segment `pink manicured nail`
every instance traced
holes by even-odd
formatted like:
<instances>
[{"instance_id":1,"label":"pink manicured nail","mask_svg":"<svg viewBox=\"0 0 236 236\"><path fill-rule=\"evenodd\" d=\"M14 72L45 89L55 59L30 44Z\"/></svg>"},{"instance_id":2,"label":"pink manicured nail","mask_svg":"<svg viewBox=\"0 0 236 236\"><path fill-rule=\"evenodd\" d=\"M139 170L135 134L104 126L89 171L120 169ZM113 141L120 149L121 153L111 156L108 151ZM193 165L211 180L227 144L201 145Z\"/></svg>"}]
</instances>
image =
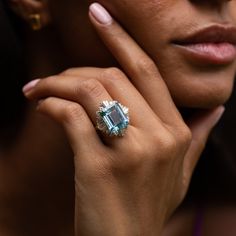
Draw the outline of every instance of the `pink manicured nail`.
<instances>
[{"instance_id":1,"label":"pink manicured nail","mask_svg":"<svg viewBox=\"0 0 236 236\"><path fill-rule=\"evenodd\" d=\"M213 121L214 125L216 125L222 117L225 111L225 107L223 106L218 106L220 107L216 108L215 113L216 113L214 118Z\"/></svg>"},{"instance_id":2,"label":"pink manicured nail","mask_svg":"<svg viewBox=\"0 0 236 236\"><path fill-rule=\"evenodd\" d=\"M99 23L108 25L112 23L112 18L108 12L103 6L98 3L95 3L91 4L89 8L90 12L92 15Z\"/></svg>"},{"instance_id":3,"label":"pink manicured nail","mask_svg":"<svg viewBox=\"0 0 236 236\"><path fill-rule=\"evenodd\" d=\"M22 90L24 94L28 93L31 89L35 87L36 85L40 80L41 79L37 79L33 80L28 83L24 86Z\"/></svg>"}]
</instances>

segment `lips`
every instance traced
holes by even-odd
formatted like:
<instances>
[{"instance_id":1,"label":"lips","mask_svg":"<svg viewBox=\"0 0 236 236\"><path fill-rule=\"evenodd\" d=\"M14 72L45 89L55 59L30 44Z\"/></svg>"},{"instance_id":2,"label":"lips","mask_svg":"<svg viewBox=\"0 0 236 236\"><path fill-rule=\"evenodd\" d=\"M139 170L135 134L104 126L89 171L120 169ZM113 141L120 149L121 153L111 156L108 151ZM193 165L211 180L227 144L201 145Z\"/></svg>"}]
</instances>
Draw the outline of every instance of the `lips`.
<instances>
[{"instance_id":1,"label":"lips","mask_svg":"<svg viewBox=\"0 0 236 236\"><path fill-rule=\"evenodd\" d=\"M184 38L178 39L171 42L189 59L205 65L208 64L212 64L223 65L232 63L236 58L236 27L216 25L206 28L202 29Z\"/></svg>"}]
</instances>

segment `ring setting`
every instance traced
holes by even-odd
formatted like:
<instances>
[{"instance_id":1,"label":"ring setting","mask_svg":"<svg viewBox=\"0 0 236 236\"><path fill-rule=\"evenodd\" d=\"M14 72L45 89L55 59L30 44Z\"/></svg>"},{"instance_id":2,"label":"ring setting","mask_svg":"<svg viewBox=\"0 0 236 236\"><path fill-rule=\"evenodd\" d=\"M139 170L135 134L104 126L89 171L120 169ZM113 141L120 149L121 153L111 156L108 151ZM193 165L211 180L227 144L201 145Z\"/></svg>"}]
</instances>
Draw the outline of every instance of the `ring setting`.
<instances>
[{"instance_id":1,"label":"ring setting","mask_svg":"<svg viewBox=\"0 0 236 236\"><path fill-rule=\"evenodd\" d=\"M96 113L97 117L97 129L110 136L124 136L126 130L127 130L129 123L130 119L129 118L129 109L118 102L116 101L103 101L99 107L99 109Z\"/></svg>"}]
</instances>

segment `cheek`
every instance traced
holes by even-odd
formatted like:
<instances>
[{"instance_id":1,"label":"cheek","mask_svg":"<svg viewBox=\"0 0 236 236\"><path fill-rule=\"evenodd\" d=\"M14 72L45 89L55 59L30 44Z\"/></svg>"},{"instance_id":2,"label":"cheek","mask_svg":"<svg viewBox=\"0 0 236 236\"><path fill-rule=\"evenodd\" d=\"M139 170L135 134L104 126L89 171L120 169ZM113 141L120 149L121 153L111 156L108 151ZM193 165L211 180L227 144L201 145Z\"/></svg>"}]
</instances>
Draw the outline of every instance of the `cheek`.
<instances>
[{"instance_id":1,"label":"cheek","mask_svg":"<svg viewBox=\"0 0 236 236\"><path fill-rule=\"evenodd\" d=\"M222 71L218 71L215 69L214 73L210 70L192 70L186 67L179 65L174 65L171 70L163 68L162 72L166 83L176 104L181 107L209 108L217 106L225 103L229 98L232 92L235 77L236 65L232 66Z\"/></svg>"},{"instance_id":2,"label":"cheek","mask_svg":"<svg viewBox=\"0 0 236 236\"><path fill-rule=\"evenodd\" d=\"M236 1L234 0L229 3L230 5L229 10L230 8L230 14L234 19L235 24L236 22Z\"/></svg>"},{"instance_id":3,"label":"cheek","mask_svg":"<svg viewBox=\"0 0 236 236\"><path fill-rule=\"evenodd\" d=\"M176 4L176 0L99 0L97 1L107 8L116 19L131 31L131 28L142 27L144 24L146 27L150 27L150 19L158 17L160 21L161 18L166 19L166 13Z\"/></svg>"}]
</instances>

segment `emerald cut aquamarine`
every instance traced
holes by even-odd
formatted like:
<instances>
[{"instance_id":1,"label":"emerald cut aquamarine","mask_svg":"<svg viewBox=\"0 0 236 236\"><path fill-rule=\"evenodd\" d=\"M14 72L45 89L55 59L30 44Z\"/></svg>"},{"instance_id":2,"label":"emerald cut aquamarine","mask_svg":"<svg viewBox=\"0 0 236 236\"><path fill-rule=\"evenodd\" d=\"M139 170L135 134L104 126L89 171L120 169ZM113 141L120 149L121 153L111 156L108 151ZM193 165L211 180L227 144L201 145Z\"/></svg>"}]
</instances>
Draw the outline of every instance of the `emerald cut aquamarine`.
<instances>
[{"instance_id":1,"label":"emerald cut aquamarine","mask_svg":"<svg viewBox=\"0 0 236 236\"><path fill-rule=\"evenodd\" d=\"M105 132L111 136L123 136L125 131L127 128L129 124L128 108L125 107L116 101L112 101L110 102L106 101L101 104L100 109L97 113L98 121L98 129L99 129Z\"/></svg>"}]
</instances>

